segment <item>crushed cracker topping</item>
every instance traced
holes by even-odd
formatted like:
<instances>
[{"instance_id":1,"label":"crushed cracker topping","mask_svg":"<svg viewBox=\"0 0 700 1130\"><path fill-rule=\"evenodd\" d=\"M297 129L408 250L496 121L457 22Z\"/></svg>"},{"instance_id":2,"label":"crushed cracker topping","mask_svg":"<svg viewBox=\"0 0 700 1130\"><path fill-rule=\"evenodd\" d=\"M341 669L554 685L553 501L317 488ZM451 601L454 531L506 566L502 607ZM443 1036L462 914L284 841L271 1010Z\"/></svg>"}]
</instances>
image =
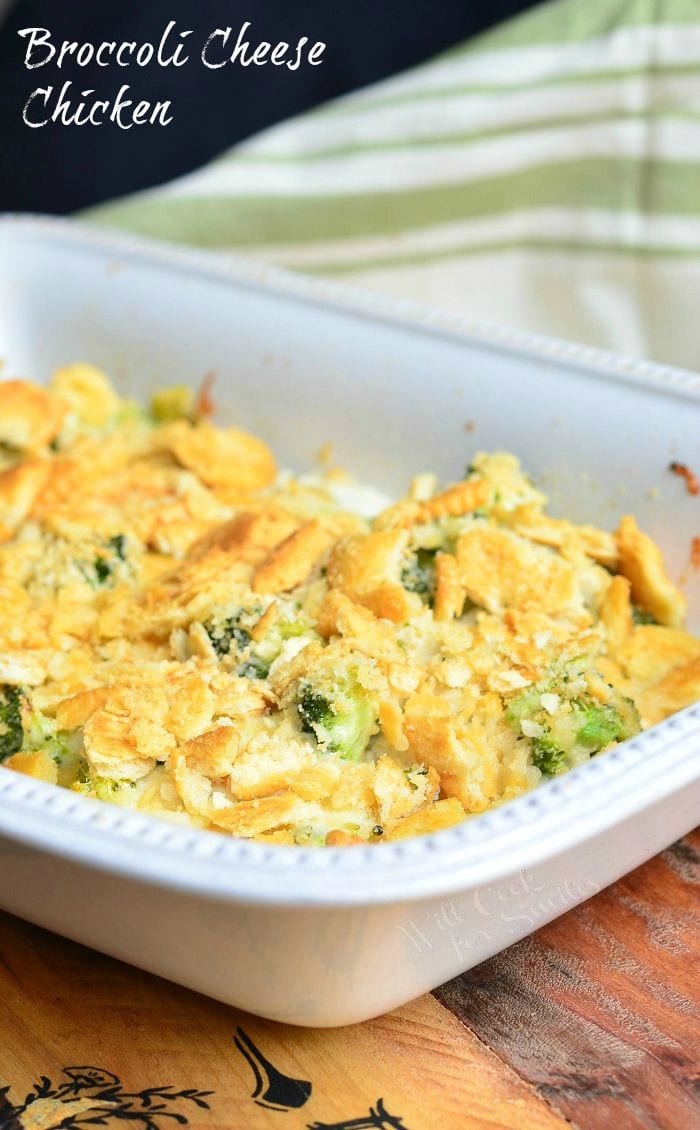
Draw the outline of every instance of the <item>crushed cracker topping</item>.
<instances>
[{"instance_id":1,"label":"crushed cracker topping","mask_svg":"<svg viewBox=\"0 0 700 1130\"><path fill-rule=\"evenodd\" d=\"M0 759L8 768L101 800L185 824L266 843L316 847L385 843L450 827L568 770L700 697L700 642L683 630L685 599L669 577L659 549L628 515L613 533L547 516L545 498L508 453L476 454L460 481L440 487L433 473L417 474L405 497L368 518L378 493L362 489L337 470L302 479L279 473L267 445L238 428L215 426L209 379L196 395L182 385L156 392L147 410L121 397L105 375L89 364L61 368L47 389L19 380L0 385Z\"/></svg>"}]
</instances>

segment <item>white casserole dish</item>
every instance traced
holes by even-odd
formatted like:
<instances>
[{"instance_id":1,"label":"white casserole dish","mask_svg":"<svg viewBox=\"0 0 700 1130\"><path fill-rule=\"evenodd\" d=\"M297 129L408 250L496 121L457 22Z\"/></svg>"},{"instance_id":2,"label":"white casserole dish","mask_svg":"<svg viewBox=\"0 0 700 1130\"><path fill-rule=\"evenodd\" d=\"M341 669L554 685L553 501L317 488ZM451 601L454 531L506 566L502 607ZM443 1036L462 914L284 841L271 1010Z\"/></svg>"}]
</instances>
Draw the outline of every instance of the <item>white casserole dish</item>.
<instances>
[{"instance_id":1,"label":"white casserole dish","mask_svg":"<svg viewBox=\"0 0 700 1130\"><path fill-rule=\"evenodd\" d=\"M446 479L458 477L474 449L509 449L519 454L553 497L555 511L610 527L629 510L660 543L676 577L687 563L690 536L700 533L700 504L666 468L672 457L700 467L700 377L496 327L472 326L400 303L261 267L94 232L64 221L11 218L0 220L0 354L8 374L44 379L57 365L82 358L105 368L125 391L141 397L163 383L195 381L214 370L220 413L269 440L284 466L305 469L322 443L332 440L337 461L368 482L397 495L416 470L435 470ZM10 912L228 1003L288 1023L322 1026L360 1021L394 1007L476 964L591 895L689 830L697 820L700 801L700 704L515 802L439 835L377 847L322 850L263 846L170 825L31 780L0 768L0 905ZM700 585L696 577L688 587L691 629L700 630Z\"/></svg>"}]
</instances>

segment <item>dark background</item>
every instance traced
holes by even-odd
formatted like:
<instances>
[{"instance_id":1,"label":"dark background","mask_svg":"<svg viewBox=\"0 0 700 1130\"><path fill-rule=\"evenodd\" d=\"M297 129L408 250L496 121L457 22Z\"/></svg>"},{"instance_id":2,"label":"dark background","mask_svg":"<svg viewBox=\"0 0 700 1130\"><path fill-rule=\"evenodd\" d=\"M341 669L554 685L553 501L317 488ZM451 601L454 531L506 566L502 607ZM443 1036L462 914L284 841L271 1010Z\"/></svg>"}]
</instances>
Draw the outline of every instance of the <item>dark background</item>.
<instances>
[{"instance_id":1,"label":"dark background","mask_svg":"<svg viewBox=\"0 0 700 1130\"><path fill-rule=\"evenodd\" d=\"M239 140L328 99L409 67L535 4L537 0L257 0L243 4L221 0L16 0L0 27L0 209L65 213L174 178L200 165ZM29 71L23 66L27 41L17 37L17 29L36 26L49 28L55 45L65 39L96 44L104 40L158 41L169 20L177 20L176 31L192 28L187 67L80 68L70 61L60 71L52 64ZM174 120L168 127L150 126L122 130L111 124L81 127L52 124L32 130L22 122L22 109L32 90L52 84L55 92L69 79L73 81L71 96L92 87L100 98L114 98L122 83L130 83L134 99L172 100ZM232 26L231 48L244 21L251 20L250 42L285 40L295 45L301 34L328 44L322 65L291 72L284 68L227 66L214 72L203 67L198 56L206 37L217 27Z\"/></svg>"}]
</instances>

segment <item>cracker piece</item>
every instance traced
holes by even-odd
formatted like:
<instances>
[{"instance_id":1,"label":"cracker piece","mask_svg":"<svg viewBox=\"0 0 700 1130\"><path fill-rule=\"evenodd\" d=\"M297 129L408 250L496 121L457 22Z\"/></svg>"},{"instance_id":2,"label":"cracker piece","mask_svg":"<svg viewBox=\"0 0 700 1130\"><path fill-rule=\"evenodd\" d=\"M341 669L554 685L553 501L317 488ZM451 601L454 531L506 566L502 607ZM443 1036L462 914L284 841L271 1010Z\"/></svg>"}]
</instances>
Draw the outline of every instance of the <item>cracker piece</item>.
<instances>
[{"instance_id":1,"label":"cracker piece","mask_svg":"<svg viewBox=\"0 0 700 1130\"><path fill-rule=\"evenodd\" d=\"M417 836L429 834L450 828L463 822L466 815L465 811L458 799L454 797L447 797L439 800L432 805L409 815L396 823L389 831L386 836L388 843Z\"/></svg>"},{"instance_id":2,"label":"cracker piece","mask_svg":"<svg viewBox=\"0 0 700 1130\"><path fill-rule=\"evenodd\" d=\"M367 608L381 619L403 622L423 609L423 603L417 594L408 592L401 583L401 574L408 548L409 534L402 529L387 529L344 539L334 549L327 568L327 581L331 589L338 589L353 601Z\"/></svg>"},{"instance_id":3,"label":"cracker piece","mask_svg":"<svg viewBox=\"0 0 700 1130\"><path fill-rule=\"evenodd\" d=\"M178 420L159 429L156 441L174 456L180 464L195 472L203 483L214 488L221 487L243 492L252 492L273 483L277 473L274 457L265 443L253 436L236 428L218 428L206 421L201 421L195 425L185 420Z\"/></svg>"},{"instance_id":4,"label":"cracker piece","mask_svg":"<svg viewBox=\"0 0 700 1130\"><path fill-rule=\"evenodd\" d=\"M38 750L29 752L19 752L6 759L4 763L5 767L33 778L57 785L58 777L58 769L56 763L46 750Z\"/></svg>"},{"instance_id":5,"label":"cracker piece","mask_svg":"<svg viewBox=\"0 0 700 1130\"><path fill-rule=\"evenodd\" d=\"M601 604L599 612L600 618L605 628L608 641L609 651L616 652L629 639L634 629L634 623L631 602L631 586L629 580L621 575L613 577Z\"/></svg>"},{"instance_id":6,"label":"cracker piece","mask_svg":"<svg viewBox=\"0 0 700 1130\"><path fill-rule=\"evenodd\" d=\"M476 526L460 536L457 549L460 578L469 597L478 605L493 613L498 613L509 608L525 610L534 609L547 613L564 613L576 606L578 593L575 572L571 564L548 549L535 545L510 531L483 526Z\"/></svg>"},{"instance_id":7,"label":"cracker piece","mask_svg":"<svg viewBox=\"0 0 700 1130\"><path fill-rule=\"evenodd\" d=\"M56 436L60 430L66 413L64 407L58 399L39 386L20 380L0 381L0 443L25 451L35 451L46 447Z\"/></svg>"},{"instance_id":8,"label":"cracker piece","mask_svg":"<svg viewBox=\"0 0 700 1130\"><path fill-rule=\"evenodd\" d=\"M685 598L668 576L661 551L654 541L639 529L634 518L630 514L622 519L616 533L619 555L619 572L630 580L633 600L651 613L660 624L674 628L680 627L684 623L687 607Z\"/></svg>"},{"instance_id":9,"label":"cracker piece","mask_svg":"<svg viewBox=\"0 0 700 1130\"><path fill-rule=\"evenodd\" d=\"M53 375L50 386L52 391L65 407L89 427L103 427L112 421L122 408L122 402L105 374L93 365L82 363L77 363L58 369Z\"/></svg>"},{"instance_id":10,"label":"cracker piece","mask_svg":"<svg viewBox=\"0 0 700 1130\"><path fill-rule=\"evenodd\" d=\"M331 544L330 534L317 521L313 520L301 526L273 550L269 556L255 569L252 585L254 591L263 594L274 594L290 591L302 584L309 576Z\"/></svg>"},{"instance_id":11,"label":"cracker piece","mask_svg":"<svg viewBox=\"0 0 700 1130\"><path fill-rule=\"evenodd\" d=\"M436 583L434 613L436 621L446 621L459 618L462 613L466 597L466 592L460 580L460 574L457 560L452 554L444 553L437 553L435 560L435 575Z\"/></svg>"},{"instance_id":12,"label":"cracker piece","mask_svg":"<svg viewBox=\"0 0 700 1130\"><path fill-rule=\"evenodd\" d=\"M661 681L644 692L638 699L641 714L647 724L653 725L674 713L700 700L700 656L687 663L674 669Z\"/></svg>"},{"instance_id":13,"label":"cracker piece","mask_svg":"<svg viewBox=\"0 0 700 1130\"><path fill-rule=\"evenodd\" d=\"M616 569L618 565L618 550L615 537L608 532L589 525L575 525L566 520L553 518L545 514L537 507L531 504L523 504L510 513L504 516L513 530L520 535L538 543L557 549L562 549L567 540L572 541L580 547L586 555L609 569Z\"/></svg>"},{"instance_id":14,"label":"cracker piece","mask_svg":"<svg viewBox=\"0 0 700 1130\"><path fill-rule=\"evenodd\" d=\"M0 542L9 540L28 516L38 496L46 484L50 471L50 465L47 460L31 459L0 473Z\"/></svg>"}]
</instances>

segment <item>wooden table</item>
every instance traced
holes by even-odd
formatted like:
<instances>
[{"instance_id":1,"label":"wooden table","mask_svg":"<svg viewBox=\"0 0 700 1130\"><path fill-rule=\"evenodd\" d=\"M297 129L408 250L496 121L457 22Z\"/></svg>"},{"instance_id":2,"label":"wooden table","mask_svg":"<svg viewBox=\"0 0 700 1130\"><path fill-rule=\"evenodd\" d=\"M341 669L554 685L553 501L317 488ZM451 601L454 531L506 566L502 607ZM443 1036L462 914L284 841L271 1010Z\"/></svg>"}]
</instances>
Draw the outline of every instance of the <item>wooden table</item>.
<instances>
[{"instance_id":1,"label":"wooden table","mask_svg":"<svg viewBox=\"0 0 700 1130\"><path fill-rule=\"evenodd\" d=\"M431 995L373 1022L344 1029L302 1030L263 1021L170 984L12 918L0 915L0 1126L5 1130L98 1126L152 1129L181 1125L219 1130L362 1130L368 1128L418 1130L559 1130L572 1124L584 1130L662 1127L677 1130L700 1128L700 1101L696 1095L700 1039L700 917L697 894L700 871L700 836L696 832L590 901Z\"/></svg>"}]
</instances>

